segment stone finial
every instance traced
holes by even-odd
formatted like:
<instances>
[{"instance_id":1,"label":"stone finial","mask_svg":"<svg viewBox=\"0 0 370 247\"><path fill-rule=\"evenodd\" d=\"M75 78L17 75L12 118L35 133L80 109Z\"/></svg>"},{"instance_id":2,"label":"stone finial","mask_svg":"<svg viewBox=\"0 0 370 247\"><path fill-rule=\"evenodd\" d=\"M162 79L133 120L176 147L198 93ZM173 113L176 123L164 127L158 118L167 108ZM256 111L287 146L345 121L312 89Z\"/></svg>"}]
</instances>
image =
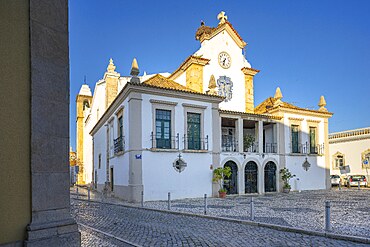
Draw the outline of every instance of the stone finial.
<instances>
[{"instance_id":1,"label":"stone finial","mask_svg":"<svg viewBox=\"0 0 370 247\"><path fill-rule=\"evenodd\" d=\"M133 76L137 76L139 73L139 69L138 64L136 58L134 58L132 62L131 70L130 75Z\"/></svg>"},{"instance_id":2,"label":"stone finial","mask_svg":"<svg viewBox=\"0 0 370 247\"><path fill-rule=\"evenodd\" d=\"M216 85L216 81L214 75L211 75L209 82L208 89L210 89L206 92L209 94L215 94L213 95L217 94L217 89L216 91L217 86Z\"/></svg>"},{"instance_id":3,"label":"stone finial","mask_svg":"<svg viewBox=\"0 0 370 247\"><path fill-rule=\"evenodd\" d=\"M113 62L113 60L114 59L110 58L108 67L107 68L107 72L115 72L116 67Z\"/></svg>"},{"instance_id":4,"label":"stone finial","mask_svg":"<svg viewBox=\"0 0 370 247\"><path fill-rule=\"evenodd\" d=\"M329 111L325 108L326 104L326 101L323 95L322 97L321 95L320 100L318 105L319 107L319 111L323 111L325 112Z\"/></svg>"},{"instance_id":5,"label":"stone finial","mask_svg":"<svg viewBox=\"0 0 370 247\"><path fill-rule=\"evenodd\" d=\"M281 100L283 97L282 93L279 86L278 88L277 86L276 91L274 97L275 101L274 106L280 106L283 102Z\"/></svg>"},{"instance_id":6,"label":"stone finial","mask_svg":"<svg viewBox=\"0 0 370 247\"><path fill-rule=\"evenodd\" d=\"M222 11L217 15L217 19L220 20L219 25L220 25L226 22L228 18L226 17L228 16L226 16L224 11Z\"/></svg>"},{"instance_id":7,"label":"stone finial","mask_svg":"<svg viewBox=\"0 0 370 247\"><path fill-rule=\"evenodd\" d=\"M132 77L130 81L130 82L135 83L140 83L140 79L138 77L139 73L139 69L138 64L136 58L134 58L132 62L131 70L130 74Z\"/></svg>"}]
</instances>

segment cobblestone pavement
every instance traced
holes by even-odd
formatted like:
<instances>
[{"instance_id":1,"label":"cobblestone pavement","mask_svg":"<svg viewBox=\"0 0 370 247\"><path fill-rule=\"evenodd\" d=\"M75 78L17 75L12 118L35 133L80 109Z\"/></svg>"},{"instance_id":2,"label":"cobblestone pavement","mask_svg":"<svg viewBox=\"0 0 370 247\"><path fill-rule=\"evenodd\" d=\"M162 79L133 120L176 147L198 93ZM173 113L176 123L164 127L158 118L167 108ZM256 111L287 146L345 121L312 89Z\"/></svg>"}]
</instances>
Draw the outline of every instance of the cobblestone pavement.
<instances>
[{"instance_id":1,"label":"cobblestone pavement","mask_svg":"<svg viewBox=\"0 0 370 247\"><path fill-rule=\"evenodd\" d=\"M279 231L267 228L192 216L178 215L134 208L129 208L117 205L113 205L94 202L77 201L72 199L71 208L72 214L78 222L108 233L139 245L146 246L367 246L360 244L351 242L289 232ZM82 246L123 246L118 243L82 227Z\"/></svg>"},{"instance_id":2,"label":"cobblestone pavement","mask_svg":"<svg viewBox=\"0 0 370 247\"><path fill-rule=\"evenodd\" d=\"M333 233L344 235L352 235L370 238L370 190L359 190L353 188L340 190L335 189L328 191L314 191L292 192L288 194L282 193L259 195L254 195L255 221L279 225L295 227L311 230L323 231L324 227L324 217L325 201L331 201L331 221ZM250 196L233 196L225 199L213 198L208 198L208 215L250 220ZM171 210L176 211L203 214L204 210L204 198L196 198L194 199L173 200L171 203ZM104 197L100 194L91 192L91 198L99 201L110 202L128 205L140 206L140 204L134 204L125 202L116 198ZM146 208L167 209L167 201L151 201L144 204ZM81 193L86 195L86 190L80 190ZM82 195L82 199L87 197ZM72 192L72 198L75 194Z\"/></svg>"},{"instance_id":3,"label":"cobblestone pavement","mask_svg":"<svg viewBox=\"0 0 370 247\"><path fill-rule=\"evenodd\" d=\"M81 226L79 226L79 230L81 233L81 246L91 246L112 247L116 247L120 246L121 242L105 236L102 234L100 234L89 229Z\"/></svg>"}]
</instances>

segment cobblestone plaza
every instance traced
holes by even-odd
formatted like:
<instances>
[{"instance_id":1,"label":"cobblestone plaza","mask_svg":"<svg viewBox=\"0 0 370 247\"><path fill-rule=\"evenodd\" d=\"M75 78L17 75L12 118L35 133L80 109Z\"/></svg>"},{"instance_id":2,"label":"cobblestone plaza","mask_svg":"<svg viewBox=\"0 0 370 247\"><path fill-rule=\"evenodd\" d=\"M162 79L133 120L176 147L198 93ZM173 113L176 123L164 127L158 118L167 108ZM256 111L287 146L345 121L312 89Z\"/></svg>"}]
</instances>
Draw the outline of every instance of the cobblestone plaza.
<instances>
[{"instance_id":1,"label":"cobblestone plaza","mask_svg":"<svg viewBox=\"0 0 370 247\"><path fill-rule=\"evenodd\" d=\"M79 200L72 200L72 212L78 223L97 229L140 246L366 246L358 243L296 233L280 231L263 227L184 215L178 215L137 208L125 207L118 204L140 207L140 204L130 204L110 197L104 198L99 194L91 193L91 199L97 201L88 203L83 199L87 199L86 190L79 189ZM332 232L342 235L353 235L370 238L369 225L369 190L358 191L353 189L338 191L314 191L285 194L271 194L255 197L255 221L279 225L318 231L324 231L324 205L327 200L331 201L332 227ZM238 196L225 199L208 198L208 215L246 220L250 220L249 210L250 198ZM118 240L79 225L82 233L82 242L84 246L120 246L124 244ZM177 200L171 202L171 210L199 214L204 214L203 198L195 199ZM167 209L167 201L157 201L144 203L145 208ZM77 198L76 192L72 191L72 198Z\"/></svg>"}]
</instances>

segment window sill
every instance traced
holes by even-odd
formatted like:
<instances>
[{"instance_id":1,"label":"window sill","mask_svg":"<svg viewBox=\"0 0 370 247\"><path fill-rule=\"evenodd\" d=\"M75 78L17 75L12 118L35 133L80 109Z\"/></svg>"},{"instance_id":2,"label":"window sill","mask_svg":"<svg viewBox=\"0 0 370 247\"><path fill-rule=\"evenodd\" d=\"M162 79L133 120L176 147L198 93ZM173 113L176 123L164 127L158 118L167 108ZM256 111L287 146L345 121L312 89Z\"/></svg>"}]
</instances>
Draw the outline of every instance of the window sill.
<instances>
[{"instance_id":1,"label":"window sill","mask_svg":"<svg viewBox=\"0 0 370 247\"><path fill-rule=\"evenodd\" d=\"M308 154L300 153L289 153L289 155L294 156L305 156Z\"/></svg>"},{"instance_id":2,"label":"window sill","mask_svg":"<svg viewBox=\"0 0 370 247\"><path fill-rule=\"evenodd\" d=\"M156 148L151 148L150 151L155 152L177 152L180 150L176 149L170 149Z\"/></svg>"},{"instance_id":3,"label":"window sill","mask_svg":"<svg viewBox=\"0 0 370 247\"><path fill-rule=\"evenodd\" d=\"M183 152L186 153L208 153L208 150L196 150L188 149L184 149Z\"/></svg>"}]
</instances>

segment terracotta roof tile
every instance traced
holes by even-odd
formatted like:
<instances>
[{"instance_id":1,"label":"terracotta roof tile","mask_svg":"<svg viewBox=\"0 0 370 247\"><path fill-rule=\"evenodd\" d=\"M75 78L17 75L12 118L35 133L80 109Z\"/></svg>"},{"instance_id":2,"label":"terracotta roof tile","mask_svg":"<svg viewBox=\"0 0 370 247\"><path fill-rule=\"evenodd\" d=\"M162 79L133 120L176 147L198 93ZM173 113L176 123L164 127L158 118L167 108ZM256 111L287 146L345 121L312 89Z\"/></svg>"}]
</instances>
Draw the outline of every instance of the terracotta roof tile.
<instances>
[{"instance_id":1,"label":"terracotta roof tile","mask_svg":"<svg viewBox=\"0 0 370 247\"><path fill-rule=\"evenodd\" d=\"M143 84L151 86L159 87L168 89L172 89L184 91L189 92L197 92L180 84L163 76L159 74L158 74L143 82Z\"/></svg>"},{"instance_id":2,"label":"terracotta roof tile","mask_svg":"<svg viewBox=\"0 0 370 247\"><path fill-rule=\"evenodd\" d=\"M256 114L260 114L269 113L269 110L275 108L274 105L276 99L272 97L270 97L268 98L257 106L254 111ZM324 112L316 110L314 110L303 108L290 104L291 103L281 102L283 103L279 106L285 108L298 110L308 112L325 114L330 115L334 114L329 112Z\"/></svg>"},{"instance_id":3,"label":"terracotta roof tile","mask_svg":"<svg viewBox=\"0 0 370 247\"><path fill-rule=\"evenodd\" d=\"M275 104L276 99L272 97L269 97L261 103L255 108L255 113L260 114L267 113L269 109L274 107L274 102ZM288 103L284 102L283 101L281 106L284 107L294 109L303 109Z\"/></svg>"}]
</instances>

